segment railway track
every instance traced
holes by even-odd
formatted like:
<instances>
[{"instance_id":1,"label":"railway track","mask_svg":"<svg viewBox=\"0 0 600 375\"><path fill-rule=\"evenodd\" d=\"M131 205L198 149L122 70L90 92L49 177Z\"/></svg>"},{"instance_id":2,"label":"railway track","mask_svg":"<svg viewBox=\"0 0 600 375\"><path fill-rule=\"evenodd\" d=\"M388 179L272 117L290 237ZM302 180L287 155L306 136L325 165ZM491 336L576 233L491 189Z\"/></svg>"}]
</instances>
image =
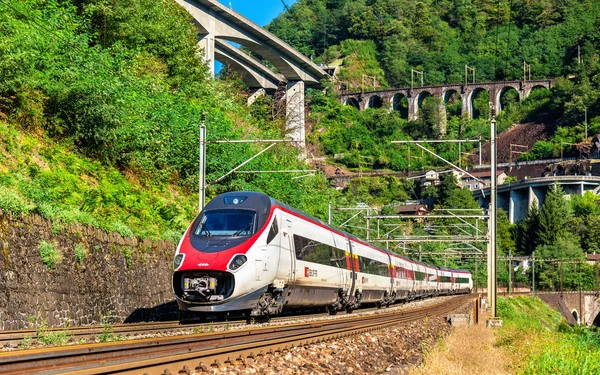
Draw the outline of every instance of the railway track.
<instances>
[{"instance_id":1,"label":"railway track","mask_svg":"<svg viewBox=\"0 0 600 375\"><path fill-rule=\"evenodd\" d=\"M118 324L107 326L89 326L62 328L50 328L44 331L45 334L54 334L58 332L64 332L69 338L69 343L92 343L97 341L103 334L107 334L106 328L110 329L109 333L114 339L109 341L133 339L145 336L171 336L184 333L196 333L221 331L230 329L233 325L240 324L245 324L246 318L241 318L229 319L226 321L220 320L215 322L191 324L181 324L177 321L129 324ZM38 332L34 329L21 330L0 331L0 348L17 348L27 340L31 340L31 345L36 345ZM272 323L283 323L298 320L298 316L290 317L278 317L271 320ZM313 314L306 317L315 318L329 316L329 314Z\"/></svg>"},{"instance_id":2,"label":"railway track","mask_svg":"<svg viewBox=\"0 0 600 375\"><path fill-rule=\"evenodd\" d=\"M351 315L330 319L282 325L271 325L264 327L233 331L213 332L177 336L71 346L27 350L0 353L0 373L15 374L91 374L124 373L136 375L153 374L187 374L195 370L203 370L215 363L234 363L248 357L254 357L300 345L338 338L419 320L427 316L437 316L447 314L463 305L474 296L468 295L449 298L430 306L390 312L383 310L370 315Z\"/></svg>"}]
</instances>

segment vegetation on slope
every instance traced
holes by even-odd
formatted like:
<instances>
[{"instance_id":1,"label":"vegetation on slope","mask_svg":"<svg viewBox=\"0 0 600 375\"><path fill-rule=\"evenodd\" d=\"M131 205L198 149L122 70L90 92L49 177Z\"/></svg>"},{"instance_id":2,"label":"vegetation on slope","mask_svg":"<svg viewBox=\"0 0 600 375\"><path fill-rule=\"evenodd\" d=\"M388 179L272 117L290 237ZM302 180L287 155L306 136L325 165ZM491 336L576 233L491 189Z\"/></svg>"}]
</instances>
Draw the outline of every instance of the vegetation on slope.
<instances>
[{"instance_id":1,"label":"vegetation on slope","mask_svg":"<svg viewBox=\"0 0 600 375\"><path fill-rule=\"evenodd\" d=\"M265 119L247 110L241 87L236 80L211 80L197 45L196 32L188 14L172 1L144 1L22 0L9 5L0 3L0 117L2 124L3 153L0 208L18 213L35 212L62 222L84 222L126 234L175 239L185 228L197 210L194 205L198 183L198 132L201 115L206 112L208 139L277 138L283 137L282 122ZM227 190L260 190L320 217L326 217L329 194L323 175L290 182L290 174L233 174L208 188L208 198ZM208 144L207 181L213 181L253 155L264 146L247 144L219 145ZM252 169L275 170L305 168L293 147L277 146L247 166Z\"/></svg>"},{"instance_id":2,"label":"vegetation on slope","mask_svg":"<svg viewBox=\"0 0 600 375\"><path fill-rule=\"evenodd\" d=\"M572 328L568 326L560 314L552 309L538 298L526 297L498 298L498 314L503 320L503 326L498 333L497 345L504 347L509 350L514 358L514 363L518 374L594 374L600 372L600 337L597 332L586 329Z\"/></svg>"},{"instance_id":3,"label":"vegetation on slope","mask_svg":"<svg viewBox=\"0 0 600 375\"><path fill-rule=\"evenodd\" d=\"M549 158L561 155L561 144L578 142L584 139L584 107L588 107L588 135L600 133L600 82L597 77L600 64L597 53L600 46L600 5L593 1L562 1L546 0L534 3L522 0L456 2L442 0L413 2L405 0L300 0L268 26L270 30L318 62L340 66L339 78L344 89L356 91L374 89L373 76L378 87L407 87L411 85L411 69L425 72L425 85L465 82L465 65L476 68L476 81L523 80L523 60L531 65L531 79L559 77L551 95L541 92L520 103L517 92L511 89L502 98L502 113L499 117L499 131L507 130L514 123L525 121L543 122L556 127L556 136L535 146L523 159ZM335 153L345 155L340 162L350 167L357 167L359 157L371 157L374 168L382 167L397 170L408 170L408 147L389 146L390 139L439 137L442 118L437 98L425 98L418 121L408 122L404 112L406 103L401 103L392 117L385 116L391 108L366 111L380 114L352 114L350 110L342 110L339 103L326 103L313 97L312 119L318 125L312 139L322 141L322 151L331 156ZM489 138L489 113L487 93L481 92L474 99L475 121L461 116L459 97L451 97L447 106L447 138ZM446 144L435 148L441 155L455 162L459 159L458 145ZM434 159L411 160L412 169L440 165ZM569 146L563 146L563 155L572 156L577 152ZM463 152L471 152L475 144L463 144Z\"/></svg>"}]
</instances>

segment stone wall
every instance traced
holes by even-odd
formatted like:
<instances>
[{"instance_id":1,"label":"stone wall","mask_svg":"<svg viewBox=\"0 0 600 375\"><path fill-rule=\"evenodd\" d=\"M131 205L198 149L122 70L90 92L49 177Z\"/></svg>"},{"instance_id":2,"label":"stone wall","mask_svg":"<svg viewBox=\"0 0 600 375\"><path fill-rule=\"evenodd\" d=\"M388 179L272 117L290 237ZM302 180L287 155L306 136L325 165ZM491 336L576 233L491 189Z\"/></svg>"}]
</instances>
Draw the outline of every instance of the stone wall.
<instances>
[{"instance_id":1,"label":"stone wall","mask_svg":"<svg viewBox=\"0 0 600 375\"><path fill-rule=\"evenodd\" d=\"M118 234L91 227L78 225L57 226L37 215L20 218L0 211L0 330L31 328L30 317L47 320L49 326L58 326L66 323L72 326L100 323L105 316L111 323L175 319L177 315L177 308L170 288L171 264L176 245L168 241L153 242L134 238L124 238ZM61 257L55 267L50 268L43 263L39 248L41 241L52 243ZM78 261L75 255L75 247L85 252L85 259Z\"/></svg>"}]
</instances>

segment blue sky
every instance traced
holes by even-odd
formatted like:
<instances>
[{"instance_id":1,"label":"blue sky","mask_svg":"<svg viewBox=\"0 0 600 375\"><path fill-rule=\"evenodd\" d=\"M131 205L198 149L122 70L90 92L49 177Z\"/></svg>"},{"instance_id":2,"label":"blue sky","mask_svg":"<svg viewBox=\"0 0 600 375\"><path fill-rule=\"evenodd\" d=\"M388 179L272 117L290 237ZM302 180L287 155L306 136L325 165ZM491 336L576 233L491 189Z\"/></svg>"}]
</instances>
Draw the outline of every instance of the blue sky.
<instances>
[{"instance_id":1,"label":"blue sky","mask_svg":"<svg viewBox=\"0 0 600 375\"><path fill-rule=\"evenodd\" d=\"M270 22L274 18L285 10L282 0L218 0L223 4L231 8L260 26L264 26ZM298 0L283 0L289 7Z\"/></svg>"}]
</instances>

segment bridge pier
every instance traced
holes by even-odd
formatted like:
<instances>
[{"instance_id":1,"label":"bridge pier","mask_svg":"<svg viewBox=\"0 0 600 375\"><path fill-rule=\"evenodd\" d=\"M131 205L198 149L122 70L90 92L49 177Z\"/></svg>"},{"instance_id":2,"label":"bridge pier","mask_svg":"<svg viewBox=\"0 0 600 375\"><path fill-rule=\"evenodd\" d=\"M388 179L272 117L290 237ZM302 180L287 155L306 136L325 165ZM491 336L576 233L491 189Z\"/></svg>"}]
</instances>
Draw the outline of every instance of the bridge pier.
<instances>
[{"instance_id":1,"label":"bridge pier","mask_svg":"<svg viewBox=\"0 0 600 375\"><path fill-rule=\"evenodd\" d=\"M291 137L294 142L295 146L299 148L302 152L302 159L306 158L305 125L305 114L304 99L305 93L304 88L305 86L303 81L298 81L294 82L288 82L287 86L286 101L286 112L287 122L286 126L287 134Z\"/></svg>"}]
</instances>

